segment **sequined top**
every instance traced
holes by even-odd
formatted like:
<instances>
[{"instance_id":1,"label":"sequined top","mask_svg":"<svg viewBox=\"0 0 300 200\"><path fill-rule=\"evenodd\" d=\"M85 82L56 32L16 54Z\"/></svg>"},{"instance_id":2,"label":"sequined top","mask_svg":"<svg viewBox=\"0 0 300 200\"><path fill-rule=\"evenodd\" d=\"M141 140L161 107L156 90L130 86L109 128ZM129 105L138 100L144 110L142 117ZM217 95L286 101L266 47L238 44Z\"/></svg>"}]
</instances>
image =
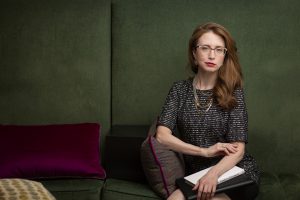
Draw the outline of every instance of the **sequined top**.
<instances>
[{"instance_id":1,"label":"sequined top","mask_svg":"<svg viewBox=\"0 0 300 200\"><path fill-rule=\"evenodd\" d=\"M248 117L244 99L244 94L242 89L237 89L233 92L237 102L235 107L228 111L224 110L214 102L208 111L197 109L195 105L192 81L192 79L175 82L169 92L159 118L158 124L167 127L174 132L177 126L181 139L186 142L203 148L211 146L219 142L232 142L241 141L247 143L248 137ZM193 173L216 164L222 159L222 156L209 158L198 156L184 155L184 158L186 166L187 174ZM256 162L252 156L246 151L242 160L237 165L245 170L248 175L256 182L258 182L260 174ZM213 92L212 90L195 90L202 105L209 101L212 96Z\"/></svg>"}]
</instances>

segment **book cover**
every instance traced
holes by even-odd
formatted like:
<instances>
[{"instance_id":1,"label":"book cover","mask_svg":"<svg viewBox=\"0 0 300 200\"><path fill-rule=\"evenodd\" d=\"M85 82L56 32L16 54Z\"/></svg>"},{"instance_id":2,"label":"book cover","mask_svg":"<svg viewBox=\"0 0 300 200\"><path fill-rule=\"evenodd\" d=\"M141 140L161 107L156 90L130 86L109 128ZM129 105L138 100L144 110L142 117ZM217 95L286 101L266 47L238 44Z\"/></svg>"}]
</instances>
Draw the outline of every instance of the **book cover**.
<instances>
[{"instance_id":1,"label":"book cover","mask_svg":"<svg viewBox=\"0 0 300 200\"><path fill-rule=\"evenodd\" d=\"M220 193L227 190L246 185L254 183L254 181L247 176L242 168L235 168L235 169L231 171L226 175L223 178L219 177L218 182L217 188L216 189L216 193ZM189 175L189 176L184 177L176 180L176 183L179 188L183 193L185 197L187 200L191 200L196 199L197 193L197 191L192 190L195 184L199 179L198 178L195 182L194 176ZM196 175L198 176L200 174L201 178L205 173L202 172L202 173L196 174L198 173L192 174L193 175L198 174ZM203 171L207 173L210 168L209 168ZM220 178L220 183L219 181Z\"/></svg>"}]
</instances>

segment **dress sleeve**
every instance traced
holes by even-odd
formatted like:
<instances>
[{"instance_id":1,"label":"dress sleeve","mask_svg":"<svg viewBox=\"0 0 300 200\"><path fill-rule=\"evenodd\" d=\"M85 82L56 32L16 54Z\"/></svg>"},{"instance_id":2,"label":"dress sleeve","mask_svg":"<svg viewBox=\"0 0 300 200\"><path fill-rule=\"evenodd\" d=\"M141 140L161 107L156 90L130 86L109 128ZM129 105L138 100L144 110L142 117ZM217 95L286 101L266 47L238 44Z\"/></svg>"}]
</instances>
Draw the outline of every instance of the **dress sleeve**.
<instances>
[{"instance_id":1,"label":"dress sleeve","mask_svg":"<svg viewBox=\"0 0 300 200\"><path fill-rule=\"evenodd\" d=\"M226 136L226 140L229 142L236 142L238 141L247 143L248 141L248 116L246 107L244 99L244 93L242 89L236 89L234 92L237 104L236 105L229 113L229 115L228 132Z\"/></svg>"},{"instance_id":2,"label":"dress sleeve","mask_svg":"<svg viewBox=\"0 0 300 200\"><path fill-rule=\"evenodd\" d=\"M168 128L173 132L174 132L176 126L177 120L178 107L179 103L178 94L178 90L175 83L173 85L169 91L169 92L166 98L165 103L162 109L161 115L159 116L158 125L160 125L164 126Z\"/></svg>"}]
</instances>

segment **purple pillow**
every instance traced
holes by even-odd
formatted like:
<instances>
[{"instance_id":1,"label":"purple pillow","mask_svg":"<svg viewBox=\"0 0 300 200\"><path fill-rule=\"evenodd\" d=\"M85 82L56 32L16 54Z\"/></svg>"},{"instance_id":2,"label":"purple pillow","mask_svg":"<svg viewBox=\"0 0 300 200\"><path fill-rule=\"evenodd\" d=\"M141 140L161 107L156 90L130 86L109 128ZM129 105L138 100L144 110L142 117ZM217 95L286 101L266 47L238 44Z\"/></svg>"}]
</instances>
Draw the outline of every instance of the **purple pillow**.
<instances>
[{"instance_id":1,"label":"purple pillow","mask_svg":"<svg viewBox=\"0 0 300 200\"><path fill-rule=\"evenodd\" d=\"M106 175L104 170L100 164L100 151L99 147L100 125L95 123L85 123L81 124L47 125L17 126L19 125L0 125L0 178L28 178L32 179L49 178L95 178L104 179Z\"/></svg>"}]
</instances>

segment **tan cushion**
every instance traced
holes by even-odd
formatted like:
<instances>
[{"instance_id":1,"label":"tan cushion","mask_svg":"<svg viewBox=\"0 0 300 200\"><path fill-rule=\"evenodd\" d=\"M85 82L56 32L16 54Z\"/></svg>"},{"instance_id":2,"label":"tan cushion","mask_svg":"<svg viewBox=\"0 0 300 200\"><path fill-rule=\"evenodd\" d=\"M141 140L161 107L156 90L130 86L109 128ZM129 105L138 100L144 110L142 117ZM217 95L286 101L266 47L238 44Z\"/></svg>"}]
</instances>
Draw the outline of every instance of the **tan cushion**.
<instances>
[{"instance_id":1,"label":"tan cushion","mask_svg":"<svg viewBox=\"0 0 300 200\"><path fill-rule=\"evenodd\" d=\"M34 181L22 179L10 178L12 179L0 179L0 199L3 200L12 200L10 199L19 200L55 200L54 195L53 197L50 193L41 183Z\"/></svg>"},{"instance_id":2,"label":"tan cushion","mask_svg":"<svg viewBox=\"0 0 300 200\"><path fill-rule=\"evenodd\" d=\"M156 131L156 122L150 129L148 134L148 138L144 141L141 147L141 158L143 169L149 184L154 191L160 196L165 199L177 188L175 183L176 179L184 176L184 165L183 161L179 155L175 152L167 148L161 144L156 140L154 136Z\"/></svg>"}]
</instances>

